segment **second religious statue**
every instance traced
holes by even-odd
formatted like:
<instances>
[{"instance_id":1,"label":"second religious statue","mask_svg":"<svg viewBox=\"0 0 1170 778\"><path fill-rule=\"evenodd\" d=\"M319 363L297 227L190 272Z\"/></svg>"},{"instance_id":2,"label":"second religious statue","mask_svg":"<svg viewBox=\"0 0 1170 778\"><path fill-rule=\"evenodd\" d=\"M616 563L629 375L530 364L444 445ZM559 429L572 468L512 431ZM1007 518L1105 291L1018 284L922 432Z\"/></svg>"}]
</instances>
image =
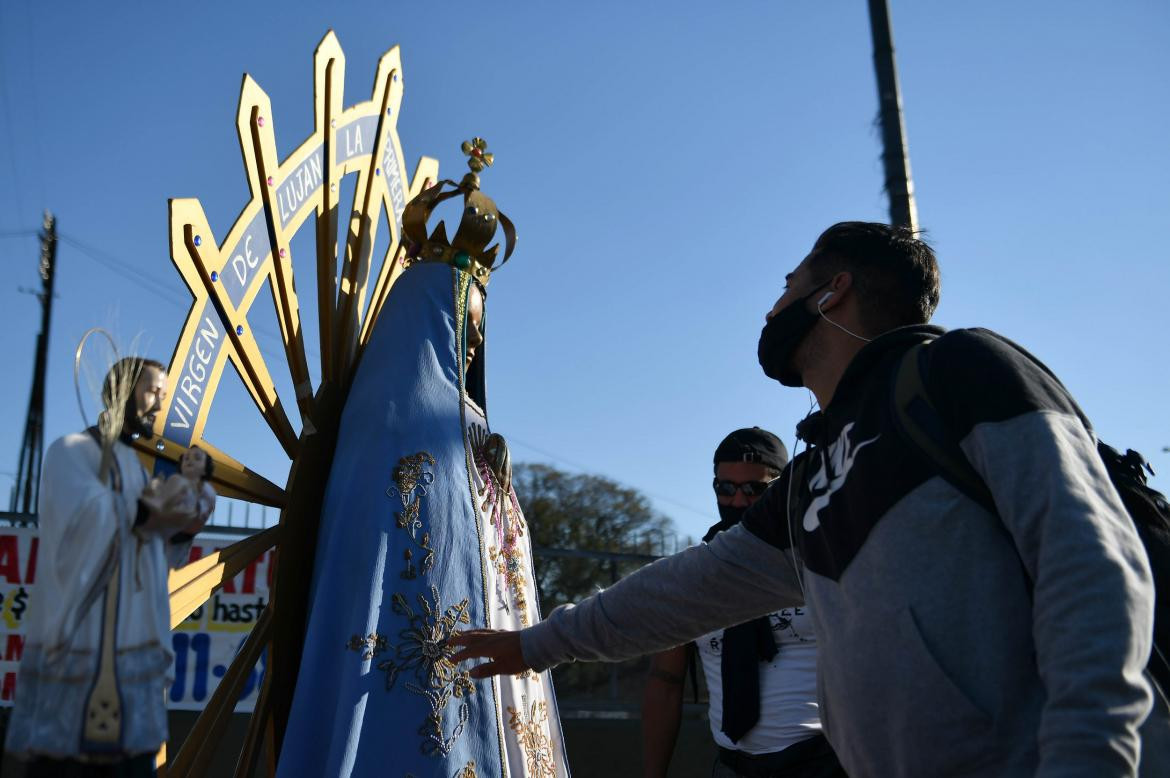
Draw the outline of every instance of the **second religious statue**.
<instances>
[{"instance_id":1,"label":"second religious statue","mask_svg":"<svg viewBox=\"0 0 1170 778\"><path fill-rule=\"evenodd\" d=\"M402 219L410 264L394 284L356 372L343 414L324 505L312 583L307 636L291 715L278 767L278 776L412 776L416 778L559 777L568 775L556 702L548 672L479 681L451 662L446 641L454 631L476 628L517 629L540 620L534 584L530 535L513 490L507 445L488 425L484 384L484 297L500 245L485 248L500 225L509 257L515 240L511 224L479 189L478 173L492 160L479 138L463 145L472 170L458 185L447 180L423 191L406 208ZM442 221L428 237L426 223L437 204L461 194L464 209L454 238L449 242Z\"/></svg>"}]
</instances>

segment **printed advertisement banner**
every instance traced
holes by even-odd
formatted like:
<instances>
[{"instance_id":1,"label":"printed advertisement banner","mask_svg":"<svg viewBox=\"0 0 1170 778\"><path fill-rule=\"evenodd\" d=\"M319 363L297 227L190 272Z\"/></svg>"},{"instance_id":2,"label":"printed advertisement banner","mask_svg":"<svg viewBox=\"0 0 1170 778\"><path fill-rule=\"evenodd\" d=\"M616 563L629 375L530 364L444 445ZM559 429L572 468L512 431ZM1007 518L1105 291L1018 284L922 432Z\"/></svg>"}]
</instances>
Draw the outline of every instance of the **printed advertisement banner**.
<instances>
[{"instance_id":1,"label":"printed advertisement banner","mask_svg":"<svg viewBox=\"0 0 1170 778\"><path fill-rule=\"evenodd\" d=\"M172 669L174 679L168 695L168 708L180 710L201 710L210 696L268 601L273 570L270 549L223 587L172 632L171 637L175 657ZM0 707L12 707L16 690L17 671L24 644L24 623L30 607L42 607L35 599L38 541L36 528L0 528L0 696ZM245 682L236 712L250 712L254 707L266 661L266 651ZM188 561L193 561L238 541L241 537L209 534L195 538Z\"/></svg>"}]
</instances>

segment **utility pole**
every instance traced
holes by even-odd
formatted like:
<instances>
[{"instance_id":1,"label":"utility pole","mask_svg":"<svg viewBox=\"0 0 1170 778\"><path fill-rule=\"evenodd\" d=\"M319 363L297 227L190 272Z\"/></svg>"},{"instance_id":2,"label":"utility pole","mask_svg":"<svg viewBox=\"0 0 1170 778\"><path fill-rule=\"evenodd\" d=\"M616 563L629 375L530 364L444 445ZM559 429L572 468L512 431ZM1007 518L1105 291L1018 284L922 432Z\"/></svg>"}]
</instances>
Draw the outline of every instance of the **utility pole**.
<instances>
[{"instance_id":1,"label":"utility pole","mask_svg":"<svg viewBox=\"0 0 1170 778\"><path fill-rule=\"evenodd\" d=\"M46 210L41 235L41 249L39 267L43 291L37 295L42 307L41 327L37 339L33 379L15 489L11 505L11 511L27 514L34 514L38 512L40 475L43 452L45 384L55 271L57 240L55 218Z\"/></svg>"},{"instance_id":2,"label":"utility pole","mask_svg":"<svg viewBox=\"0 0 1170 778\"><path fill-rule=\"evenodd\" d=\"M868 0L879 101L879 112L883 149L882 155L885 178L885 188L888 193L891 223L917 230L917 216L902 111L902 104L892 41L892 29L886 0Z\"/></svg>"}]
</instances>

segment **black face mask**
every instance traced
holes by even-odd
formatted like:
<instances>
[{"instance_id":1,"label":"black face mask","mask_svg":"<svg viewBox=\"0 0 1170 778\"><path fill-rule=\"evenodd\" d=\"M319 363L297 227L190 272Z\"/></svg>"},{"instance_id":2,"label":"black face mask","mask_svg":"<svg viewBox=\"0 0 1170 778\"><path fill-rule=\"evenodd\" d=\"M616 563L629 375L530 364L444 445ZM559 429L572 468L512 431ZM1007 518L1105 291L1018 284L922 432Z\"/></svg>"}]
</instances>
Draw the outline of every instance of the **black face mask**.
<instances>
[{"instance_id":1,"label":"black face mask","mask_svg":"<svg viewBox=\"0 0 1170 778\"><path fill-rule=\"evenodd\" d=\"M726 505L718 504L718 510L721 521L725 529L733 526L741 521L748 507L749 506L742 506Z\"/></svg>"},{"instance_id":2,"label":"black face mask","mask_svg":"<svg viewBox=\"0 0 1170 778\"><path fill-rule=\"evenodd\" d=\"M720 532L736 525L741 521L748 507L749 506L738 506L718 504L718 510L720 517L720 521L708 529L706 534L702 537L703 542L709 542Z\"/></svg>"},{"instance_id":3,"label":"black face mask","mask_svg":"<svg viewBox=\"0 0 1170 778\"><path fill-rule=\"evenodd\" d=\"M758 358L765 375L789 387L803 387L802 377L792 368L791 361L795 350L820 317L819 313L807 311L806 302L829 282L817 285L808 295L791 303L767 321L761 332L758 347Z\"/></svg>"}]
</instances>

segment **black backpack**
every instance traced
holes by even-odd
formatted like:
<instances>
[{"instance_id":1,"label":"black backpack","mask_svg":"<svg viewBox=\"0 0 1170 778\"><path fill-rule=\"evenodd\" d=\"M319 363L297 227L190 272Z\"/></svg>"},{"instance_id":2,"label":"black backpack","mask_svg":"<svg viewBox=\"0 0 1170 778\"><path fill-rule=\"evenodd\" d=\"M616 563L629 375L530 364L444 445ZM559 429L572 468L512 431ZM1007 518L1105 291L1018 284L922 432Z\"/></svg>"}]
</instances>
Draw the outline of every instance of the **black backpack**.
<instances>
[{"instance_id":1,"label":"black backpack","mask_svg":"<svg viewBox=\"0 0 1170 778\"><path fill-rule=\"evenodd\" d=\"M1155 587L1155 611L1153 649L1147 668L1164 694L1170 692L1170 593L1170 504L1165 496L1148 486L1147 473L1153 474L1153 470L1138 451L1128 450L1124 454L1104 443L1098 441L1098 452L1113 484L1130 516L1147 552ZM930 340L911 346L895 370L892 396L894 421L903 438L935 467L941 477L994 515L998 515L991 495L984 482L962 453L957 439L947 430L926 389L923 378L922 365ZM998 338L1041 368L1063 389L1063 385L1046 366L1021 347L1004 338ZM1073 406L1087 426L1087 420L1073 401Z\"/></svg>"}]
</instances>

